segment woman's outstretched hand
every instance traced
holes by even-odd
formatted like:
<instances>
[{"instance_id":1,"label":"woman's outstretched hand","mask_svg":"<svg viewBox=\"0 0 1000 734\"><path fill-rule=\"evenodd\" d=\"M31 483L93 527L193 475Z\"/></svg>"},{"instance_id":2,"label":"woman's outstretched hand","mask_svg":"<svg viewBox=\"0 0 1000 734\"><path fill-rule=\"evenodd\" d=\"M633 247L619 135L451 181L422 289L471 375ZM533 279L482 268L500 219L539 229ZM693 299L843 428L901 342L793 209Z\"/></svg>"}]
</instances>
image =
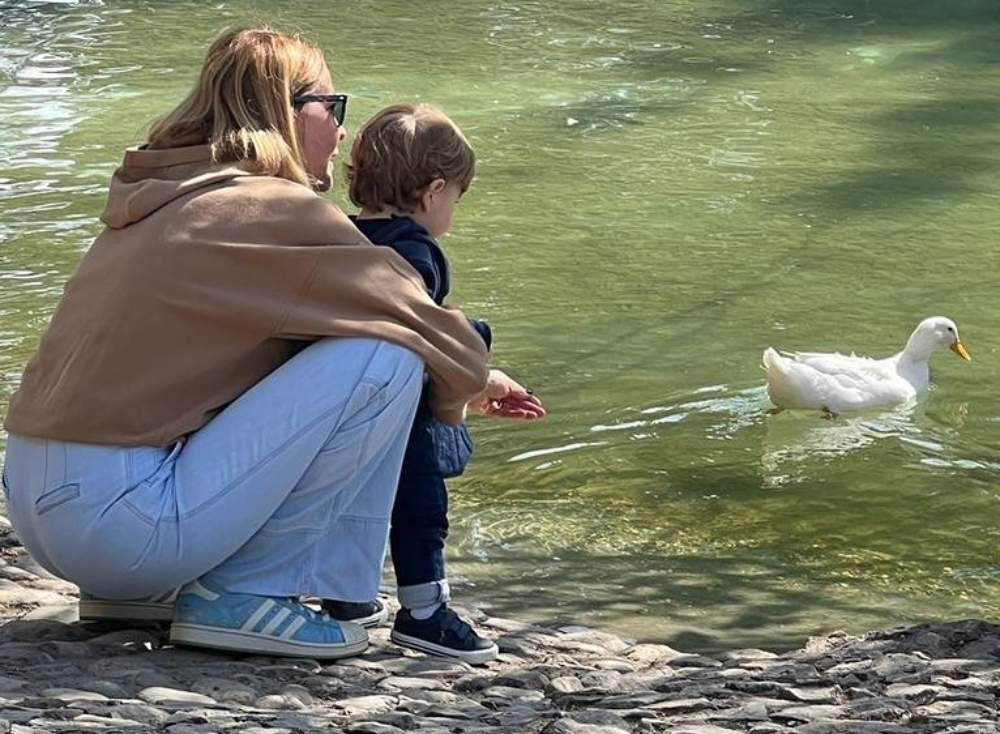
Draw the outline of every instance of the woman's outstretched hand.
<instances>
[{"instance_id":1,"label":"woman's outstretched hand","mask_svg":"<svg viewBox=\"0 0 1000 734\"><path fill-rule=\"evenodd\" d=\"M544 417L546 412L541 402L530 389L523 386L500 370L492 369L489 374L487 386L483 392L469 403L470 410L480 415L507 418L533 420Z\"/></svg>"}]
</instances>

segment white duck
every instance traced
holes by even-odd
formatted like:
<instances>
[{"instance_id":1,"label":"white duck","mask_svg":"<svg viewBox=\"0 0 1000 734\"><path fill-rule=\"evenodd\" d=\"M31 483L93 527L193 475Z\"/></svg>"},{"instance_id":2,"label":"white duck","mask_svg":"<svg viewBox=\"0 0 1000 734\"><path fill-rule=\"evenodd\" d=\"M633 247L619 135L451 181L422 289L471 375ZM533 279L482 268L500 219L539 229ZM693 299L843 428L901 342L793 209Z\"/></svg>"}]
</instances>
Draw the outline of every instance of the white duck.
<instances>
[{"instance_id":1,"label":"white duck","mask_svg":"<svg viewBox=\"0 0 1000 734\"><path fill-rule=\"evenodd\" d=\"M819 409L831 416L844 411L858 410L876 406L902 403L927 389L930 379L928 361L932 353L945 345L967 362L971 357L960 340L957 327L951 319L939 316L925 319L914 330L902 351L890 357L878 359L833 353L781 353L769 347L763 352L763 365L767 373L767 389L772 402L777 406L772 413L787 409Z\"/></svg>"}]
</instances>

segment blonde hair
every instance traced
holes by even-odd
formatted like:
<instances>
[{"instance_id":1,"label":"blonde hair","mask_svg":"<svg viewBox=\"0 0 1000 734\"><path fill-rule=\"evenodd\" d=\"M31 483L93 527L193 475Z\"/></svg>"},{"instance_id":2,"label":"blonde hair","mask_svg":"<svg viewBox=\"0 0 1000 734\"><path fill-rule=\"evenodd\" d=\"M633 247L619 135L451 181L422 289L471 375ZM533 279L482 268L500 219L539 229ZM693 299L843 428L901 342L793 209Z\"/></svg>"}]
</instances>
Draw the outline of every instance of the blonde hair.
<instances>
[{"instance_id":1,"label":"blonde hair","mask_svg":"<svg viewBox=\"0 0 1000 734\"><path fill-rule=\"evenodd\" d=\"M208 50L196 86L175 109L152 123L148 133L148 145L152 148L168 148L206 143L211 146L213 160L217 163L230 163L253 174L276 176L309 185L310 181L296 132L292 96L314 89L326 67L324 56L317 46L307 40L262 27L227 31L218 36Z\"/></svg>"},{"instance_id":2,"label":"blonde hair","mask_svg":"<svg viewBox=\"0 0 1000 734\"><path fill-rule=\"evenodd\" d=\"M356 206L376 210L391 207L404 211L413 211L419 206L424 190L436 179L459 184L463 193L469 188L475 172L475 154L473 148L455 123L439 109L429 104L418 103L395 105L385 108L364 124L355 136L346 175L349 183L349 197Z\"/></svg>"}]
</instances>

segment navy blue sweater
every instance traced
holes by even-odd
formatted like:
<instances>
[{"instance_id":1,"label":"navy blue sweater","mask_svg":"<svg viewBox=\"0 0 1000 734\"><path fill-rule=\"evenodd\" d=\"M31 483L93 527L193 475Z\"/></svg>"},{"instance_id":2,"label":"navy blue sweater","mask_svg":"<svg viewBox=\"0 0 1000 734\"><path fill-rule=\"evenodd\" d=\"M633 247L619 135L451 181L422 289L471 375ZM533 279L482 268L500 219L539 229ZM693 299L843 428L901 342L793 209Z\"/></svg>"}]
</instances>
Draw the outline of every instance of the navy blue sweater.
<instances>
[{"instance_id":1,"label":"navy blue sweater","mask_svg":"<svg viewBox=\"0 0 1000 734\"><path fill-rule=\"evenodd\" d=\"M437 241L419 224L408 216L394 216L389 218L365 219L351 217L357 227L373 244L391 247L421 274L430 297L441 306L450 291L450 266ZM415 419L402 469L404 477L409 474L438 474L446 478L462 473L472 453L473 444L466 425L451 427L437 422L430 409L425 388ZM475 328L489 349L492 342L492 331L487 322L470 318L470 324Z\"/></svg>"}]
</instances>

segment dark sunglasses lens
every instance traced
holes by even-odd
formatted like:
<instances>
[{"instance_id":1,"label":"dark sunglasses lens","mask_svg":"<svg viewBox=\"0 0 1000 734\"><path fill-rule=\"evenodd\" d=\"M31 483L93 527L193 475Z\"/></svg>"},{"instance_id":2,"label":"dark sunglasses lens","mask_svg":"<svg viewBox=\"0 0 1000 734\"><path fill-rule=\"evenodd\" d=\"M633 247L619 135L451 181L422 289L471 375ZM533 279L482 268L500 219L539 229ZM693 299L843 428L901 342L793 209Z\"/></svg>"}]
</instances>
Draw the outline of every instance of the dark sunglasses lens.
<instances>
[{"instance_id":1,"label":"dark sunglasses lens","mask_svg":"<svg viewBox=\"0 0 1000 734\"><path fill-rule=\"evenodd\" d=\"M293 97L292 102L296 109L310 102L329 102L328 112L334 118L340 127L344 124L346 114L347 96L321 95L301 95Z\"/></svg>"}]
</instances>

